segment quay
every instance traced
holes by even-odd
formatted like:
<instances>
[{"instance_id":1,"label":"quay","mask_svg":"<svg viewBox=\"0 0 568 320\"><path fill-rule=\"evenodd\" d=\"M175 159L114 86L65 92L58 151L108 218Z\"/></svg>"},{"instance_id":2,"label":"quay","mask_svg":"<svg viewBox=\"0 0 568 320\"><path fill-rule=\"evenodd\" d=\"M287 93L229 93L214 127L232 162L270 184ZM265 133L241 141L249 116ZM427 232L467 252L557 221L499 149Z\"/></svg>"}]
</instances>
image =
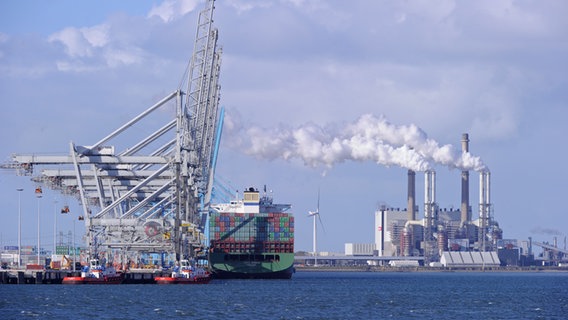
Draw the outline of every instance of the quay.
<instances>
[{"instance_id":1,"label":"quay","mask_svg":"<svg viewBox=\"0 0 568 320\"><path fill-rule=\"evenodd\" d=\"M36 270L14 269L10 269L8 270L0 270L0 285L5 284L61 284L64 277L71 276L81 276L81 271L57 270ZM164 275L160 270L152 270L140 269L138 270L129 270L125 275L124 284L150 284L155 283L154 278Z\"/></svg>"}]
</instances>

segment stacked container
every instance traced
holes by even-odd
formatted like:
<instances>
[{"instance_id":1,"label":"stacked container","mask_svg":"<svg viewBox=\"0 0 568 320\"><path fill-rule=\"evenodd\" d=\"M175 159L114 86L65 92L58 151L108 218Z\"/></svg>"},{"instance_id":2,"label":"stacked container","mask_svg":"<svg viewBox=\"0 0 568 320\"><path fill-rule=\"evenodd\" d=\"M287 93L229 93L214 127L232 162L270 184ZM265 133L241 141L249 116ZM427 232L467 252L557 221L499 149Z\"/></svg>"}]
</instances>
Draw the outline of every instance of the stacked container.
<instances>
[{"instance_id":1,"label":"stacked container","mask_svg":"<svg viewBox=\"0 0 568 320\"><path fill-rule=\"evenodd\" d=\"M279 253L288 252L293 253L294 233L294 218L291 214L285 213L213 213L210 218L210 228L211 250L215 252L238 253Z\"/></svg>"}]
</instances>

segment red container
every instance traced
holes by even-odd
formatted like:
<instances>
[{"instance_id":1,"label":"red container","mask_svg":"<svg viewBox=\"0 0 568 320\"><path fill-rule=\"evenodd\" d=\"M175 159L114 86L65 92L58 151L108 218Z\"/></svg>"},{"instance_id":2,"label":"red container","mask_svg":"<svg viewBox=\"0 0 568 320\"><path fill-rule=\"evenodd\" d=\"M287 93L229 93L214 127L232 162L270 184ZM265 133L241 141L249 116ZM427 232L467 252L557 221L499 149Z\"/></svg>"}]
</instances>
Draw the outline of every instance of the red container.
<instances>
[{"instance_id":1,"label":"red container","mask_svg":"<svg viewBox=\"0 0 568 320\"><path fill-rule=\"evenodd\" d=\"M43 270L43 265L39 264L27 264L26 266L26 270Z\"/></svg>"}]
</instances>

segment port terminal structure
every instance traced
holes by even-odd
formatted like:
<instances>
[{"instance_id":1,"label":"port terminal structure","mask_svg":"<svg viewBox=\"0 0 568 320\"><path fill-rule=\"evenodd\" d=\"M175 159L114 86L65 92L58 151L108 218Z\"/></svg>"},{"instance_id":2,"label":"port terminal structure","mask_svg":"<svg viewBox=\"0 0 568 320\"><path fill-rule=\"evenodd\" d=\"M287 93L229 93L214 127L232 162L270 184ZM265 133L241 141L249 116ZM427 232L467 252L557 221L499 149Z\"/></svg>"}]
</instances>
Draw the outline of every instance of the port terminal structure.
<instances>
[{"instance_id":1,"label":"port terminal structure","mask_svg":"<svg viewBox=\"0 0 568 320\"><path fill-rule=\"evenodd\" d=\"M31 176L33 181L39 185L76 198L82 206L83 215L78 218L85 221L90 256L125 265L141 253L175 254L176 261L183 257L194 257L206 246L203 232L211 199L216 156L221 136L223 109L219 108L220 92L219 80L222 49L217 45L218 31L213 25L214 0L208 0L204 8L199 14L193 52L184 76L177 89L138 115L92 145L80 145L70 142L69 154L56 156L15 154L8 163L2 164L2 168L15 170L18 175ZM151 122L158 127L153 133L136 141L135 134L141 131L132 129L158 114L163 118L165 113L158 110L175 105L175 118ZM115 141L122 141L124 146L114 145Z\"/></svg>"}]
</instances>

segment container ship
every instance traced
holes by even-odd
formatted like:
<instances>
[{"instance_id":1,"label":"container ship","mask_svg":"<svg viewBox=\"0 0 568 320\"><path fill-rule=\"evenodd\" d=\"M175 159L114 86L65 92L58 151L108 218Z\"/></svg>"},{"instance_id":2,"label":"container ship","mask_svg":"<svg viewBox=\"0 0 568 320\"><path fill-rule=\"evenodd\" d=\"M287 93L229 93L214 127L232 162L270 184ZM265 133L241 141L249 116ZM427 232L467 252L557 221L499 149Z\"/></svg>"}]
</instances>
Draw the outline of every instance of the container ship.
<instances>
[{"instance_id":1,"label":"container ship","mask_svg":"<svg viewBox=\"0 0 568 320\"><path fill-rule=\"evenodd\" d=\"M292 214L285 212L291 208L291 204L274 204L272 197L266 194L266 187L262 196L256 188L248 188L243 194L243 200L234 200L229 203L212 205L213 212L210 216L209 227L210 246L209 251L209 266L214 278L290 279L294 271L293 265L294 259L294 218Z\"/></svg>"}]
</instances>

